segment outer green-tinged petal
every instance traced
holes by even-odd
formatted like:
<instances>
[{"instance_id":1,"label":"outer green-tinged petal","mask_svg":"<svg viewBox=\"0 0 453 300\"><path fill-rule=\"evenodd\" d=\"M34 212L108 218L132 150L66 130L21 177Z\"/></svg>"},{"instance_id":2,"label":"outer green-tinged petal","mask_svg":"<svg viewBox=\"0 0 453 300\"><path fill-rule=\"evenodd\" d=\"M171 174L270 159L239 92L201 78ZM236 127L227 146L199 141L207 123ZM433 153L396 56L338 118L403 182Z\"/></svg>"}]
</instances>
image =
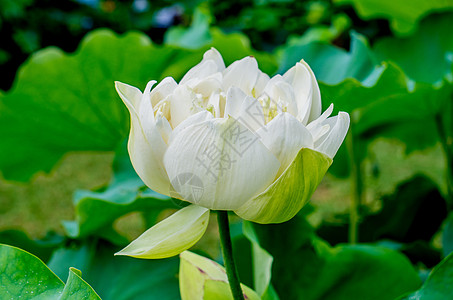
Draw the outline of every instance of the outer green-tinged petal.
<instances>
[{"instance_id":1,"label":"outer green-tinged petal","mask_svg":"<svg viewBox=\"0 0 453 300\"><path fill-rule=\"evenodd\" d=\"M270 186L262 193L249 201L234 212L244 219L263 224L284 222L292 218L303 206L309 199L321 181L332 161L329 157L321 153L307 148L303 148L299 152L295 159L284 173Z\"/></svg>"},{"instance_id":2,"label":"outer green-tinged petal","mask_svg":"<svg viewBox=\"0 0 453 300\"><path fill-rule=\"evenodd\" d=\"M157 259L170 257L178 254L188 249L196 243L203 235L207 227L209 220L209 210L205 208L194 205L190 205L180 210L171 216L150 228L135 240L131 242L128 246L115 255L123 255L147 259Z\"/></svg>"},{"instance_id":3,"label":"outer green-tinged petal","mask_svg":"<svg viewBox=\"0 0 453 300\"><path fill-rule=\"evenodd\" d=\"M215 119L187 127L173 138L164 157L164 164L175 190L180 196L179 198L204 207L217 210L232 210L237 209L247 201L262 192L272 183L279 168L280 164L276 157L260 142L258 138L240 122L231 117L223 119ZM197 197L192 196L194 184L202 191Z\"/></svg>"},{"instance_id":4,"label":"outer green-tinged petal","mask_svg":"<svg viewBox=\"0 0 453 300\"><path fill-rule=\"evenodd\" d=\"M167 147L159 129L152 121L146 121L146 128L144 128L145 124L142 123L139 117L138 107L140 107L143 95L138 89L120 82L114 82L119 95L129 110L130 114L131 124L128 146L131 161L137 173L146 185L157 192L168 195L169 191L168 187L170 184L167 174L163 165L163 156Z\"/></svg>"},{"instance_id":5,"label":"outer green-tinged petal","mask_svg":"<svg viewBox=\"0 0 453 300\"><path fill-rule=\"evenodd\" d=\"M217 263L207 258L188 251L186 251L180 254L180 268L179 277L181 297L182 300L228 300L233 299L228 283L228 279L224 268ZM246 299L260 299L258 295L252 290L246 286L241 284Z\"/></svg>"},{"instance_id":6,"label":"outer green-tinged petal","mask_svg":"<svg viewBox=\"0 0 453 300\"><path fill-rule=\"evenodd\" d=\"M313 139L311 134L305 126L298 121L294 116L289 113L281 113L273 119L264 127L256 132L260 136L263 143L277 158L281 164L280 168L276 176L280 176L288 167L302 148L313 148Z\"/></svg>"}]
</instances>

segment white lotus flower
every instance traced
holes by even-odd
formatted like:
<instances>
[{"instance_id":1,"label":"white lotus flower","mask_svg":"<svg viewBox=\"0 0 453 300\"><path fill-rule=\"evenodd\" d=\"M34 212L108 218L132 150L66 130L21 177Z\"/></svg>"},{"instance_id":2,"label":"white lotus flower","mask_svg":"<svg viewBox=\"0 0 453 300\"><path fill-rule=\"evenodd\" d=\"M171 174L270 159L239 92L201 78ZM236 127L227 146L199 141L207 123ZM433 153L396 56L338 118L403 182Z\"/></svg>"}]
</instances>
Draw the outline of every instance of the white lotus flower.
<instances>
[{"instance_id":1,"label":"white lotus flower","mask_svg":"<svg viewBox=\"0 0 453 300\"><path fill-rule=\"evenodd\" d=\"M342 112L330 118L334 106L330 106L321 116L321 99L318 84L310 67L302 60L284 74L270 77L259 70L257 62L254 57L246 57L233 63L226 68L219 52L212 48L205 53L202 61L186 73L178 85L170 76L154 87L157 81L150 81L143 92L131 86L116 81L116 89L129 110L131 118L131 128L128 147L131 160L135 170L148 187L160 193L193 203L146 232L119 254L151 258L170 256L189 248L201 237L207 226L210 210L231 210L244 219L260 223L279 223L291 219L308 200L320 182L344 139L349 126L349 114ZM192 217L193 222L186 221Z\"/></svg>"}]
</instances>

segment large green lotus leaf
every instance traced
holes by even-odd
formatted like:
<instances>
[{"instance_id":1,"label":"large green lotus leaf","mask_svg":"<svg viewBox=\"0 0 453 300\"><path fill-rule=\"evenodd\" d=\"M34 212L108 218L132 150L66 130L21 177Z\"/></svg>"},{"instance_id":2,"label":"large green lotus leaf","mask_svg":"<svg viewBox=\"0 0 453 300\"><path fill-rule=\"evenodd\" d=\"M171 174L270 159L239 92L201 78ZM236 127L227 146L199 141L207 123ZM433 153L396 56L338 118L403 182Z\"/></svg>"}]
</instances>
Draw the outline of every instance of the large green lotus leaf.
<instances>
[{"instance_id":1,"label":"large green lotus leaf","mask_svg":"<svg viewBox=\"0 0 453 300\"><path fill-rule=\"evenodd\" d=\"M384 18L389 20L392 30L399 35L406 35L411 34L417 25L421 18L433 12L442 11L449 11L453 10L453 3L448 0L433 0L429 1L423 0L401 0L397 1L389 0L334 0L335 4L340 5L349 4L354 6L358 14L365 20Z\"/></svg>"},{"instance_id":2,"label":"large green lotus leaf","mask_svg":"<svg viewBox=\"0 0 453 300\"><path fill-rule=\"evenodd\" d=\"M379 60L390 60L396 62L404 71L408 77L418 82L434 83L440 81L446 76L451 76L452 72L451 68L453 51L453 39L451 35L451 28L453 28L453 14L449 14L433 15L421 22L420 27L414 35L407 38L387 37L377 41L373 46L373 50Z\"/></svg>"},{"instance_id":3,"label":"large green lotus leaf","mask_svg":"<svg viewBox=\"0 0 453 300\"><path fill-rule=\"evenodd\" d=\"M68 280L63 290L59 299L78 299L97 300L101 299L97 293L82 279L82 275L81 271L71 267L70 270Z\"/></svg>"},{"instance_id":4,"label":"large green lotus leaf","mask_svg":"<svg viewBox=\"0 0 453 300\"><path fill-rule=\"evenodd\" d=\"M69 268L69 276L66 285L37 257L25 251L18 248L2 244L0 248L0 299L62 299L86 299L93 300L100 299L94 290L86 281L82 279L80 270ZM67 274L68 267L64 270Z\"/></svg>"},{"instance_id":5,"label":"large green lotus leaf","mask_svg":"<svg viewBox=\"0 0 453 300\"><path fill-rule=\"evenodd\" d=\"M438 300L451 299L452 295L453 279L453 254L450 254L440 263L433 269L426 280L421 288L417 291L407 296L400 298L402 300Z\"/></svg>"},{"instance_id":6,"label":"large green lotus leaf","mask_svg":"<svg viewBox=\"0 0 453 300\"><path fill-rule=\"evenodd\" d=\"M247 36L241 33L233 33L225 34L218 28L214 27L209 30L212 37L212 43L205 46L205 50L210 47L214 47L221 53L226 65L227 66L236 60L237 60L250 55L254 56L258 61L260 70L270 75L274 74L277 70L278 66L277 61L274 55L263 52L259 52L253 49Z\"/></svg>"},{"instance_id":7,"label":"large green lotus leaf","mask_svg":"<svg viewBox=\"0 0 453 300\"><path fill-rule=\"evenodd\" d=\"M393 63L385 62L378 66L373 54L369 48L364 37L357 34L352 34L351 51L347 52L334 46L324 43L313 43L282 49L280 53L281 61L281 68L285 70L300 59L306 60L317 76L321 90L324 106L328 106L331 102L335 104L337 110L343 110L352 114L352 121L361 125L355 129L358 134L375 126L390 122L399 122L417 118L424 118L432 116L442 110L442 104L447 101L449 89L446 83L440 88L425 84L409 85L407 76L400 67ZM380 111L384 105L387 109L386 113ZM363 118L363 114L367 111L371 112ZM411 109L407 109L410 105Z\"/></svg>"},{"instance_id":8,"label":"large green lotus leaf","mask_svg":"<svg viewBox=\"0 0 453 300\"><path fill-rule=\"evenodd\" d=\"M351 37L350 53L343 49L336 47L324 42L319 42L290 44L281 48L277 52L280 64L278 72L282 73L289 69L297 62L303 59L310 65L316 75L318 81L328 84L334 85L343 81L347 78L354 78L364 83L368 81L372 84L379 75L381 70L377 67L377 63L372 53L364 36L352 32ZM322 94L324 101L323 101L326 106L326 98Z\"/></svg>"},{"instance_id":9,"label":"large green lotus leaf","mask_svg":"<svg viewBox=\"0 0 453 300\"><path fill-rule=\"evenodd\" d=\"M82 245L62 248L55 252L48 264L51 269L60 277L66 276L68 266L74 266L80 269L83 273L86 279L104 300L155 299L163 300L180 299L179 294L179 286L177 277L179 265L179 260L177 257L168 259L154 260L140 260L128 257L124 257L114 256L114 252L121 250L101 240L97 242L90 240Z\"/></svg>"},{"instance_id":10,"label":"large green lotus leaf","mask_svg":"<svg viewBox=\"0 0 453 300\"><path fill-rule=\"evenodd\" d=\"M317 77L321 91L324 107L334 102L336 111L340 110L347 111L351 116L351 126L355 135L360 135L366 132L368 140L385 131L387 137L392 137L392 127L399 127L395 132L395 137L403 139L408 145L408 151L416 149L422 149L435 143L438 139L437 134L424 134L428 131L414 130L416 137L401 133L412 127L413 123L424 123L428 129L435 131L434 122L434 116L445 111L444 107L449 99L451 91L451 85L445 81L442 86L419 83L413 83L409 84L407 76L399 66L392 62L385 61L379 65L365 38L360 35L352 33L351 40L350 52L325 43L313 43L284 47L279 51L280 65L280 70L284 71L300 59L304 59L313 69ZM445 46L443 55L439 59L448 60L447 54L449 47ZM425 35L429 35L434 29L429 26ZM443 78L445 74L441 72L436 77ZM411 125L401 128L401 123ZM448 21L442 18L442 25ZM440 43L440 36L434 44ZM442 68L448 68L446 62ZM395 52L398 45L395 41ZM422 70L427 74L431 71ZM448 46L451 42L444 42Z\"/></svg>"},{"instance_id":11,"label":"large green lotus leaf","mask_svg":"<svg viewBox=\"0 0 453 300\"><path fill-rule=\"evenodd\" d=\"M251 222L245 221L243 223L243 232L246 237L250 242L252 246L253 268L254 290L260 295L263 300L278 300L279 298L274 289L271 283L272 269L273 257L264 249L260 245L258 238Z\"/></svg>"},{"instance_id":12,"label":"large green lotus leaf","mask_svg":"<svg viewBox=\"0 0 453 300\"><path fill-rule=\"evenodd\" d=\"M413 91L402 91L398 93L389 94L387 90L382 91L379 94L377 88L373 89L375 93L373 98L370 94L368 98L371 103L360 110L360 115L357 119L357 125L355 129L358 134L377 127L396 123L404 123L416 120L423 123L435 120L435 115L443 113L448 101L450 101L450 95L453 87L445 83L440 89L427 84L418 84ZM359 96L366 90L358 89ZM385 90L385 85L380 87ZM436 132L431 133L436 136Z\"/></svg>"},{"instance_id":13,"label":"large green lotus leaf","mask_svg":"<svg viewBox=\"0 0 453 300\"><path fill-rule=\"evenodd\" d=\"M378 137L385 137L391 139L396 139L404 143L406 153L410 153L416 150L423 150L434 145L439 142L440 138L436 120L438 116L444 117L449 115L448 105L453 90L453 86L445 83L440 87L424 84L416 84L413 90L398 90L398 86L391 87L391 83L385 83L385 77L391 80L391 76L384 76L390 72L384 72L377 84L371 88L362 87L354 88L347 87L347 81L336 87L328 88L331 94L338 92L336 100L343 103L347 106L348 99L366 99L367 105L353 110L354 122L351 126L354 133L360 135L360 139L368 144ZM398 74L397 68L389 63L388 70L393 69ZM404 78L401 74L392 78L396 81ZM446 131L451 129L444 127ZM343 107L342 103L337 105Z\"/></svg>"},{"instance_id":14,"label":"large green lotus leaf","mask_svg":"<svg viewBox=\"0 0 453 300\"><path fill-rule=\"evenodd\" d=\"M86 36L75 53L67 54L59 49L52 47L37 52L21 66L13 88L5 94L0 96L0 152L0 169L7 179L26 180L39 171L50 171L54 164L68 151L112 151L127 135L129 123L127 110L117 95L113 85L114 80L128 83L143 89L148 81L154 79L159 80L167 76L172 76L178 79L191 67L200 61L205 50L212 46L217 47L224 56L227 64L246 55L254 54L250 48L248 39L244 36L236 34L228 35L215 31L212 43L197 50L188 50L171 46L154 46L146 35L136 32L132 32L119 36L108 30L96 30ZM271 55L255 55L263 70L270 73L274 72L277 66Z\"/></svg>"},{"instance_id":15,"label":"large green lotus leaf","mask_svg":"<svg viewBox=\"0 0 453 300\"><path fill-rule=\"evenodd\" d=\"M424 176L416 174L414 177L398 185L392 193L381 197L382 208L379 212L367 214L363 214L359 229L360 242L377 242L381 240L390 240L393 242L410 243L420 241L424 241L429 242L435 233L439 231L445 218L447 217L447 207L444 199L438 189L436 183ZM331 243L347 242L348 237L348 224L331 224L325 222L317 229L317 233L323 238Z\"/></svg>"},{"instance_id":16,"label":"large green lotus leaf","mask_svg":"<svg viewBox=\"0 0 453 300\"><path fill-rule=\"evenodd\" d=\"M396 251L381 247L369 245L342 245L331 247L315 236L311 227L300 214L288 222L276 225L254 225L260 243L274 258L272 270L272 283L281 299L304 299L308 300L321 299L341 300L346 299L374 299L378 300L393 299L405 293L416 290L421 284L417 273L407 258Z\"/></svg>"},{"instance_id":17,"label":"large green lotus leaf","mask_svg":"<svg viewBox=\"0 0 453 300\"><path fill-rule=\"evenodd\" d=\"M35 255L45 261L51 256L53 251L60 246L65 242L65 238L55 233L49 232L44 238L40 239L33 239L24 232L19 230L12 229L8 229L0 232L0 244L5 244L13 246L22 249Z\"/></svg>"},{"instance_id":18,"label":"large green lotus leaf","mask_svg":"<svg viewBox=\"0 0 453 300\"><path fill-rule=\"evenodd\" d=\"M302 45L314 42L331 42L340 37L344 32L350 28L351 24L351 20L347 15L343 14L337 14L332 17L332 21L329 26L321 24L309 28L305 31L303 35L299 36L290 36L286 42L286 46L291 46Z\"/></svg>"},{"instance_id":19,"label":"large green lotus leaf","mask_svg":"<svg viewBox=\"0 0 453 300\"><path fill-rule=\"evenodd\" d=\"M76 214L76 220L63 222L67 235L73 238L84 237L91 235L98 235L118 244L126 244L128 241L120 236L112 227L115 220L124 215L135 211L146 213L148 222L153 224L157 216L162 210L172 208L179 208L176 204L170 197L159 194L147 188L135 172L132 166L124 142L118 149L113 163L114 177L111 183L103 190L97 192L91 191L80 191L75 194L74 199Z\"/></svg>"},{"instance_id":20,"label":"large green lotus leaf","mask_svg":"<svg viewBox=\"0 0 453 300\"><path fill-rule=\"evenodd\" d=\"M354 78L348 78L338 84L331 85L320 82L320 87L323 99L328 100L324 103L333 102L337 110L347 111L351 116L351 127L355 135L362 139L370 141L379 136L385 136L389 138L397 138L407 145L406 151L409 152L425 148L434 145L439 139L435 122L436 115L449 113L445 108L450 98L452 86L445 81L440 87L422 83L408 86L408 79L402 70L392 62L382 64L380 71L380 75L376 77L370 76L364 83ZM373 77L371 86L369 79Z\"/></svg>"},{"instance_id":21,"label":"large green lotus leaf","mask_svg":"<svg viewBox=\"0 0 453 300\"><path fill-rule=\"evenodd\" d=\"M165 44L178 46L189 49L195 49L199 48L212 41L212 37L209 31L209 26L211 22L212 17L209 12L201 7L197 7L194 12L192 22L190 27L186 28L182 26L173 26L169 28L165 34L164 39Z\"/></svg>"}]
</instances>

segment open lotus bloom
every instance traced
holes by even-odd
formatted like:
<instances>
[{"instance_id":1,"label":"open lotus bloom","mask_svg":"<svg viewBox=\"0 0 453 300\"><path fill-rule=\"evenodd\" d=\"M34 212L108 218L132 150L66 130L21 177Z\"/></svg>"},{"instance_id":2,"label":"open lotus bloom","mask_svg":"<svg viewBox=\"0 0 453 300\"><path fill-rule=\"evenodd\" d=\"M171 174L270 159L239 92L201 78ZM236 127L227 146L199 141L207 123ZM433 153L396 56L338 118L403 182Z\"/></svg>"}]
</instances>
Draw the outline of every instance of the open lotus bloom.
<instances>
[{"instance_id":1,"label":"open lotus bloom","mask_svg":"<svg viewBox=\"0 0 453 300\"><path fill-rule=\"evenodd\" d=\"M160 258L177 254L193 245L203 234L208 224L209 210L231 210L244 219L260 223L280 223L291 219L306 203L322 179L346 135L349 125L349 114L342 112L331 118L332 105L321 115L321 98L316 78L309 66L302 60L284 74L270 77L259 70L257 62L254 57L246 57L233 63L226 68L219 52L212 48L205 53L202 61L186 73L178 85L172 77L167 77L154 87L157 81L149 81L143 93L137 88L116 81L116 89L130 112L131 126L128 147L131 160L136 171L147 186L157 192L193 203L149 230L118 254L149 258Z\"/></svg>"}]
</instances>

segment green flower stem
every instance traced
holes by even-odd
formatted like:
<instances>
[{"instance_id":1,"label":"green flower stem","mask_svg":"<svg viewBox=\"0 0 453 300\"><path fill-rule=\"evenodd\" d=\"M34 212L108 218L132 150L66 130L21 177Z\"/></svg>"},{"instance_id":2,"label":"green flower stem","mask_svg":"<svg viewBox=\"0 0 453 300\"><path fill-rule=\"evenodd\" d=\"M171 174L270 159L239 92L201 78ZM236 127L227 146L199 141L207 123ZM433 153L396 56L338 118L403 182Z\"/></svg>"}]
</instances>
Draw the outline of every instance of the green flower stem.
<instances>
[{"instance_id":1,"label":"green flower stem","mask_svg":"<svg viewBox=\"0 0 453 300\"><path fill-rule=\"evenodd\" d=\"M346 138L346 142L347 150L349 155L351 171L351 195L350 214L349 237L349 243L354 244L358 242L358 230L360 215L360 210L363 186L362 185L362 177L360 166L360 161L356 155L355 150L353 135L351 128Z\"/></svg>"},{"instance_id":2,"label":"green flower stem","mask_svg":"<svg viewBox=\"0 0 453 300\"><path fill-rule=\"evenodd\" d=\"M233 256L232 244L231 241L229 224L228 215L228 211L217 211L218 222L221 244L222 251L225 267L228 278L229 283L233 296L234 300L244 300L244 298L239 279Z\"/></svg>"}]
</instances>

